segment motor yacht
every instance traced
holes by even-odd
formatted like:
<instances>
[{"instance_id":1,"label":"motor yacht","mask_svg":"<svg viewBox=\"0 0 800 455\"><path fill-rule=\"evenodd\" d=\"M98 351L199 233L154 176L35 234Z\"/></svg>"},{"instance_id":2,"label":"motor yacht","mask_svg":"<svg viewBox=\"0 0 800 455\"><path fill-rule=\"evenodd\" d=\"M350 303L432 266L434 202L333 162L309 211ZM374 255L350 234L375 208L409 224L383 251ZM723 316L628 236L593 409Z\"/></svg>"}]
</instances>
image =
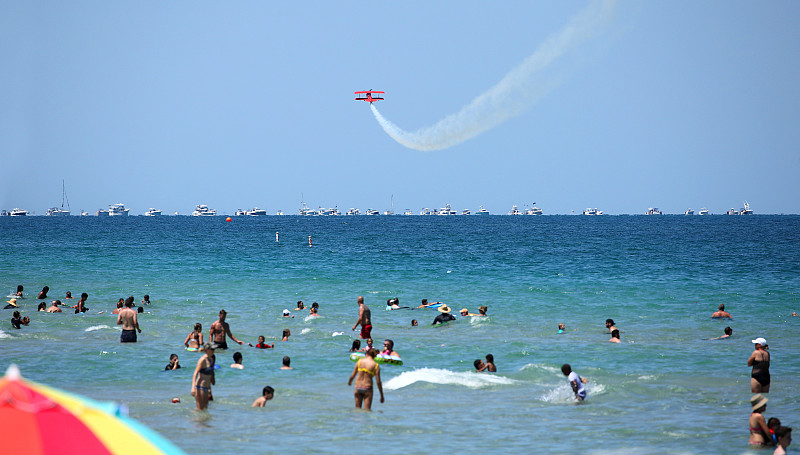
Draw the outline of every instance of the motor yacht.
<instances>
[{"instance_id":1,"label":"motor yacht","mask_svg":"<svg viewBox=\"0 0 800 455\"><path fill-rule=\"evenodd\" d=\"M463 209L461 214L464 215L470 215L471 213L472 212L468 209Z\"/></svg>"},{"instance_id":2,"label":"motor yacht","mask_svg":"<svg viewBox=\"0 0 800 455\"><path fill-rule=\"evenodd\" d=\"M240 208L239 208L235 211L234 216L244 216L248 214L248 212Z\"/></svg>"},{"instance_id":3,"label":"motor yacht","mask_svg":"<svg viewBox=\"0 0 800 455\"><path fill-rule=\"evenodd\" d=\"M694 215L694 210L690 208L688 208L685 212L684 214L687 215Z\"/></svg>"},{"instance_id":4,"label":"motor yacht","mask_svg":"<svg viewBox=\"0 0 800 455\"><path fill-rule=\"evenodd\" d=\"M404 216L411 216L413 215L413 211L410 209L405 209L404 214Z\"/></svg>"},{"instance_id":5,"label":"motor yacht","mask_svg":"<svg viewBox=\"0 0 800 455\"><path fill-rule=\"evenodd\" d=\"M366 215L372 215L370 216L380 215L380 212L377 210L370 208L366 210Z\"/></svg>"},{"instance_id":6,"label":"motor yacht","mask_svg":"<svg viewBox=\"0 0 800 455\"><path fill-rule=\"evenodd\" d=\"M105 217L109 216L109 212L108 210L100 209L96 211L96 216L101 217Z\"/></svg>"},{"instance_id":7,"label":"motor yacht","mask_svg":"<svg viewBox=\"0 0 800 455\"><path fill-rule=\"evenodd\" d=\"M476 213L476 215L488 215L491 213L482 206L480 206L480 208Z\"/></svg>"},{"instance_id":8,"label":"motor yacht","mask_svg":"<svg viewBox=\"0 0 800 455\"><path fill-rule=\"evenodd\" d=\"M754 212L750 207L749 203L746 201L744 201L744 207L740 210L739 214L742 215L750 215L754 214Z\"/></svg>"},{"instance_id":9,"label":"motor yacht","mask_svg":"<svg viewBox=\"0 0 800 455\"><path fill-rule=\"evenodd\" d=\"M648 215L662 215L662 213L659 209L655 207L651 207L650 209L649 207L645 214Z\"/></svg>"},{"instance_id":10,"label":"motor yacht","mask_svg":"<svg viewBox=\"0 0 800 455\"><path fill-rule=\"evenodd\" d=\"M739 213L736 209L732 208L725 213L728 215L739 215Z\"/></svg>"},{"instance_id":11,"label":"motor yacht","mask_svg":"<svg viewBox=\"0 0 800 455\"><path fill-rule=\"evenodd\" d=\"M109 205L109 209L108 214L110 216L129 216L129 209L125 208L124 204L119 203L117 204Z\"/></svg>"},{"instance_id":12,"label":"motor yacht","mask_svg":"<svg viewBox=\"0 0 800 455\"><path fill-rule=\"evenodd\" d=\"M708 209L704 207L697 213L700 215L709 215L710 213Z\"/></svg>"},{"instance_id":13,"label":"motor yacht","mask_svg":"<svg viewBox=\"0 0 800 455\"><path fill-rule=\"evenodd\" d=\"M147 212L145 212L144 216L160 216L162 215L162 211L154 208L149 208Z\"/></svg>"},{"instance_id":14,"label":"motor yacht","mask_svg":"<svg viewBox=\"0 0 800 455\"><path fill-rule=\"evenodd\" d=\"M432 211L428 208L424 208L420 211L420 215L432 215L435 213Z\"/></svg>"},{"instance_id":15,"label":"motor yacht","mask_svg":"<svg viewBox=\"0 0 800 455\"><path fill-rule=\"evenodd\" d=\"M9 216L28 216L29 212L23 209L18 208L14 208L9 212Z\"/></svg>"},{"instance_id":16,"label":"motor yacht","mask_svg":"<svg viewBox=\"0 0 800 455\"><path fill-rule=\"evenodd\" d=\"M346 213L346 215L351 216L359 215L361 214L359 209L355 208L350 208Z\"/></svg>"},{"instance_id":17,"label":"motor yacht","mask_svg":"<svg viewBox=\"0 0 800 455\"><path fill-rule=\"evenodd\" d=\"M196 209L192 212L192 216L216 216L216 210L214 209L209 209L208 205L202 204L198 204L200 205L196 205Z\"/></svg>"},{"instance_id":18,"label":"motor yacht","mask_svg":"<svg viewBox=\"0 0 800 455\"><path fill-rule=\"evenodd\" d=\"M265 216L267 215L267 211L262 209L257 208L259 207L255 207L251 210L246 212L246 215L251 216Z\"/></svg>"},{"instance_id":19,"label":"motor yacht","mask_svg":"<svg viewBox=\"0 0 800 455\"><path fill-rule=\"evenodd\" d=\"M299 213L302 216L314 216L318 214L313 210L307 207L306 203L302 203L302 207L300 208Z\"/></svg>"},{"instance_id":20,"label":"motor yacht","mask_svg":"<svg viewBox=\"0 0 800 455\"><path fill-rule=\"evenodd\" d=\"M583 214L586 215L601 215L604 213L596 208L588 208L584 210Z\"/></svg>"},{"instance_id":21,"label":"motor yacht","mask_svg":"<svg viewBox=\"0 0 800 455\"><path fill-rule=\"evenodd\" d=\"M511 211L507 213L510 215L522 215L522 212L519 211L517 205L513 205Z\"/></svg>"},{"instance_id":22,"label":"motor yacht","mask_svg":"<svg viewBox=\"0 0 800 455\"><path fill-rule=\"evenodd\" d=\"M276 213L276 215L281 216L285 214L281 211L283 210L278 210Z\"/></svg>"},{"instance_id":23,"label":"motor yacht","mask_svg":"<svg viewBox=\"0 0 800 455\"><path fill-rule=\"evenodd\" d=\"M537 207L533 206L532 207L525 211L525 215L543 215L543 210Z\"/></svg>"},{"instance_id":24,"label":"motor yacht","mask_svg":"<svg viewBox=\"0 0 800 455\"><path fill-rule=\"evenodd\" d=\"M457 215L457 212L454 210L452 210L450 204L446 204L444 208L439 209L437 215L442 215L446 216L453 215Z\"/></svg>"}]
</instances>

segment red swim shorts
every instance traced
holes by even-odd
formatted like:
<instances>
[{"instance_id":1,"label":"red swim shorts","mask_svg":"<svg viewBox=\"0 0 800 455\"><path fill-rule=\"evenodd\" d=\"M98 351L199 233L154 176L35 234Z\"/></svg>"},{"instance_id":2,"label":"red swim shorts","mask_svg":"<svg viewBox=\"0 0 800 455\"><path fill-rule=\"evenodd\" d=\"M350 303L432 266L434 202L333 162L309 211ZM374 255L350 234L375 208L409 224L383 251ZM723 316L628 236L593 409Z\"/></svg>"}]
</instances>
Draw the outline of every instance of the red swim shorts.
<instances>
[{"instance_id":1,"label":"red swim shorts","mask_svg":"<svg viewBox=\"0 0 800 455\"><path fill-rule=\"evenodd\" d=\"M362 339L366 339L370 338L371 335L372 325L371 325L362 326L360 336Z\"/></svg>"}]
</instances>

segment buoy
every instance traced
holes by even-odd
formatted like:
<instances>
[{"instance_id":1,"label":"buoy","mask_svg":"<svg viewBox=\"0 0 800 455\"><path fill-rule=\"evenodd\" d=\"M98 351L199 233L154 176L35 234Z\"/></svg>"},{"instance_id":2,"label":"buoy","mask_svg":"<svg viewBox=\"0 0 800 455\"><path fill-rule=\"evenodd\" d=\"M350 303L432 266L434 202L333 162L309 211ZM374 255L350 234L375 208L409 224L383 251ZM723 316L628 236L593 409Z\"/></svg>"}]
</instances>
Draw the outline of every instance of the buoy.
<instances>
[{"instance_id":1,"label":"buoy","mask_svg":"<svg viewBox=\"0 0 800 455\"><path fill-rule=\"evenodd\" d=\"M172 403L179 403L181 402L180 398L176 397L172 399Z\"/></svg>"},{"instance_id":2,"label":"buoy","mask_svg":"<svg viewBox=\"0 0 800 455\"><path fill-rule=\"evenodd\" d=\"M309 247L312 247L312 242L310 234L308 237L308 241Z\"/></svg>"},{"instance_id":3,"label":"buoy","mask_svg":"<svg viewBox=\"0 0 800 455\"><path fill-rule=\"evenodd\" d=\"M230 222L232 221L231 217L227 217L226 220L226 222Z\"/></svg>"},{"instance_id":4,"label":"buoy","mask_svg":"<svg viewBox=\"0 0 800 455\"><path fill-rule=\"evenodd\" d=\"M279 232L276 232L275 237L276 242L279 242Z\"/></svg>"}]
</instances>

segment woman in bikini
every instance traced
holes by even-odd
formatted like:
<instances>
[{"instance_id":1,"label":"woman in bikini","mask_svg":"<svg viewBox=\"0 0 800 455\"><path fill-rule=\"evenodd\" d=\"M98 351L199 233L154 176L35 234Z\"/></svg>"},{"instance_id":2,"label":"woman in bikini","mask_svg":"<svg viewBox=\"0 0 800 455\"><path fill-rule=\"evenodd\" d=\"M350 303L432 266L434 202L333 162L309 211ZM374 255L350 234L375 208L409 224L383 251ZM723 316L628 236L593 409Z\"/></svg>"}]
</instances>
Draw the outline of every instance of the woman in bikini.
<instances>
[{"instance_id":1,"label":"woman in bikini","mask_svg":"<svg viewBox=\"0 0 800 455\"><path fill-rule=\"evenodd\" d=\"M215 384L215 377L214 370L215 362L214 351L217 345L210 343L205 343L203 346L205 353L198 361L192 377L191 395L195 397L198 410L202 410L207 409L211 394L211 386Z\"/></svg>"},{"instance_id":2,"label":"woman in bikini","mask_svg":"<svg viewBox=\"0 0 800 455\"><path fill-rule=\"evenodd\" d=\"M766 410L767 398L760 394L755 394L750 400L752 408L752 412L749 418L749 425L750 437L749 442L750 448L754 448L758 449L773 445L773 440L770 434L767 423L762 413Z\"/></svg>"},{"instance_id":3,"label":"woman in bikini","mask_svg":"<svg viewBox=\"0 0 800 455\"><path fill-rule=\"evenodd\" d=\"M747 362L747 366L752 366L751 379L751 393L768 393L770 388L770 375L769 371L770 361L770 356L767 350L766 341L764 338L756 338L753 342L755 346L754 350Z\"/></svg>"},{"instance_id":4,"label":"woman in bikini","mask_svg":"<svg viewBox=\"0 0 800 455\"><path fill-rule=\"evenodd\" d=\"M200 348L203 344L203 340L202 327L201 323L196 323L194 326L194 330L189 334L185 340L184 344L188 350L200 350Z\"/></svg>"},{"instance_id":5,"label":"woman in bikini","mask_svg":"<svg viewBox=\"0 0 800 455\"><path fill-rule=\"evenodd\" d=\"M347 384L351 385L354 379L356 380L354 392L355 402L355 407L360 409L363 405L366 410L371 410L371 406L373 398L373 377L376 379L377 387L380 394L380 402L383 403L384 399L380 374L380 367L375 361L375 356L378 352L374 349L368 349L366 353L365 357L358 360Z\"/></svg>"}]
</instances>

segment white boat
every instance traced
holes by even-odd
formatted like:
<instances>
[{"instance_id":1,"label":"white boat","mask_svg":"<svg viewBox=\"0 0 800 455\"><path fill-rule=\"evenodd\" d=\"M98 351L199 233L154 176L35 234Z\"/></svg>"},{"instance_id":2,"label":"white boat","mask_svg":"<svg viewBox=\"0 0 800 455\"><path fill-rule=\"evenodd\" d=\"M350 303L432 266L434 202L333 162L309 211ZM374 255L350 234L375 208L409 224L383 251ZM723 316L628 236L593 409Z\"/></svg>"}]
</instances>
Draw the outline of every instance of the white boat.
<instances>
[{"instance_id":1,"label":"white boat","mask_svg":"<svg viewBox=\"0 0 800 455\"><path fill-rule=\"evenodd\" d=\"M488 215L491 213L487 210L482 206L481 205L479 211L476 212L476 215Z\"/></svg>"},{"instance_id":2,"label":"white boat","mask_svg":"<svg viewBox=\"0 0 800 455\"><path fill-rule=\"evenodd\" d=\"M739 215L739 213L736 209L732 208L725 213L728 215Z\"/></svg>"},{"instance_id":3,"label":"white boat","mask_svg":"<svg viewBox=\"0 0 800 455\"><path fill-rule=\"evenodd\" d=\"M525 215L543 215L543 210L539 208L534 206L525 211Z\"/></svg>"},{"instance_id":4,"label":"white boat","mask_svg":"<svg viewBox=\"0 0 800 455\"><path fill-rule=\"evenodd\" d=\"M154 208L149 208L147 212L144 213L144 216L162 216L162 211Z\"/></svg>"},{"instance_id":5,"label":"white boat","mask_svg":"<svg viewBox=\"0 0 800 455\"><path fill-rule=\"evenodd\" d=\"M424 208L420 211L420 215L433 215L434 213L428 208Z\"/></svg>"},{"instance_id":6,"label":"white boat","mask_svg":"<svg viewBox=\"0 0 800 455\"><path fill-rule=\"evenodd\" d=\"M304 202L300 202L302 203L302 207L300 208L299 213L302 216L314 216L318 214L313 210L307 207L307 206Z\"/></svg>"},{"instance_id":7,"label":"white boat","mask_svg":"<svg viewBox=\"0 0 800 455\"><path fill-rule=\"evenodd\" d=\"M244 210L240 208L238 209L237 209L234 215L237 216L243 216L247 215L247 211Z\"/></svg>"},{"instance_id":8,"label":"white boat","mask_svg":"<svg viewBox=\"0 0 800 455\"><path fill-rule=\"evenodd\" d=\"M105 217L109 216L109 212L108 210L100 209L96 211L96 216L101 217Z\"/></svg>"},{"instance_id":9,"label":"white boat","mask_svg":"<svg viewBox=\"0 0 800 455\"><path fill-rule=\"evenodd\" d=\"M694 210L690 208L688 208L685 212L684 214L687 215L694 215Z\"/></svg>"},{"instance_id":10,"label":"white boat","mask_svg":"<svg viewBox=\"0 0 800 455\"><path fill-rule=\"evenodd\" d=\"M393 204L393 194L390 199L390 209L384 211L384 215L391 216L389 215L394 215Z\"/></svg>"},{"instance_id":11,"label":"white boat","mask_svg":"<svg viewBox=\"0 0 800 455\"><path fill-rule=\"evenodd\" d=\"M80 212L80 216L90 216L90 213L82 210Z\"/></svg>"},{"instance_id":12,"label":"white boat","mask_svg":"<svg viewBox=\"0 0 800 455\"><path fill-rule=\"evenodd\" d=\"M648 215L662 215L662 213L659 209L655 207L651 207L650 209L649 207L645 214Z\"/></svg>"},{"instance_id":13,"label":"white boat","mask_svg":"<svg viewBox=\"0 0 800 455\"><path fill-rule=\"evenodd\" d=\"M519 211L517 205L513 205L511 211L507 213L510 215L522 215L522 212Z\"/></svg>"},{"instance_id":14,"label":"white boat","mask_svg":"<svg viewBox=\"0 0 800 455\"><path fill-rule=\"evenodd\" d=\"M749 203L746 201L744 201L744 207L740 210L739 214L742 215L750 215L754 214L754 212L750 207Z\"/></svg>"},{"instance_id":15,"label":"white boat","mask_svg":"<svg viewBox=\"0 0 800 455\"><path fill-rule=\"evenodd\" d=\"M697 213L700 215L709 215L710 213L708 209L704 207Z\"/></svg>"},{"instance_id":16,"label":"white boat","mask_svg":"<svg viewBox=\"0 0 800 455\"><path fill-rule=\"evenodd\" d=\"M464 215L470 215L471 213L469 209L463 209L461 214Z\"/></svg>"},{"instance_id":17,"label":"white boat","mask_svg":"<svg viewBox=\"0 0 800 455\"><path fill-rule=\"evenodd\" d=\"M374 216L379 215L380 215L380 212L377 210L370 208L366 210L366 215Z\"/></svg>"},{"instance_id":18,"label":"white boat","mask_svg":"<svg viewBox=\"0 0 800 455\"><path fill-rule=\"evenodd\" d=\"M333 207L335 208L330 208L326 210L325 210L323 214L326 216L340 216L341 214L337 207Z\"/></svg>"},{"instance_id":19,"label":"white boat","mask_svg":"<svg viewBox=\"0 0 800 455\"><path fill-rule=\"evenodd\" d=\"M70 209L68 200L66 196L64 182L62 179L62 203L61 208L53 207L47 210L45 214L47 216L70 216ZM67 209L63 208L66 201Z\"/></svg>"},{"instance_id":20,"label":"white boat","mask_svg":"<svg viewBox=\"0 0 800 455\"><path fill-rule=\"evenodd\" d=\"M14 208L9 212L9 216L26 216L30 213L29 212L23 209L18 208Z\"/></svg>"},{"instance_id":21,"label":"white boat","mask_svg":"<svg viewBox=\"0 0 800 455\"><path fill-rule=\"evenodd\" d=\"M443 215L447 216L452 215L457 215L457 212L454 210L452 210L450 204L446 204L444 208L439 209L437 215Z\"/></svg>"},{"instance_id":22,"label":"white boat","mask_svg":"<svg viewBox=\"0 0 800 455\"><path fill-rule=\"evenodd\" d=\"M593 215L591 216L597 215L601 215L604 213L596 208L588 208L584 210L583 215Z\"/></svg>"},{"instance_id":23,"label":"white boat","mask_svg":"<svg viewBox=\"0 0 800 455\"><path fill-rule=\"evenodd\" d=\"M412 210L410 209L406 209L404 212L404 216L412 216L413 214Z\"/></svg>"},{"instance_id":24,"label":"white boat","mask_svg":"<svg viewBox=\"0 0 800 455\"><path fill-rule=\"evenodd\" d=\"M209 209L207 205L203 204L198 204L200 205L196 205L196 209L192 212L192 216L216 216L216 210L212 209Z\"/></svg>"},{"instance_id":25,"label":"white boat","mask_svg":"<svg viewBox=\"0 0 800 455\"><path fill-rule=\"evenodd\" d=\"M359 215L361 214L359 209L355 208L350 208L346 213L346 215L351 216Z\"/></svg>"},{"instance_id":26,"label":"white boat","mask_svg":"<svg viewBox=\"0 0 800 455\"><path fill-rule=\"evenodd\" d=\"M283 210L278 210L276 213L276 215L281 216L285 214L281 211Z\"/></svg>"},{"instance_id":27,"label":"white boat","mask_svg":"<svg viewBox=\"0 0 800 455\"><path fill-rule=\"evenodd\" d=\"M259 207L255 207L251 210L246 212L246 215L251 216L265 216L267 215L267 211L262 209L257 208Z\"/></svg>"},{"instance_id":28,"label":"white boat","mask_svg":"<svg viewBox=\"0 0 800 455\"><path fill-rule=\"evenodd\" d=\"M125 208L124 204L119 203L117 204L109 205L109 209L108 214L110 216L129 216L129 209Z\"/></svg>"}]
</instances>

